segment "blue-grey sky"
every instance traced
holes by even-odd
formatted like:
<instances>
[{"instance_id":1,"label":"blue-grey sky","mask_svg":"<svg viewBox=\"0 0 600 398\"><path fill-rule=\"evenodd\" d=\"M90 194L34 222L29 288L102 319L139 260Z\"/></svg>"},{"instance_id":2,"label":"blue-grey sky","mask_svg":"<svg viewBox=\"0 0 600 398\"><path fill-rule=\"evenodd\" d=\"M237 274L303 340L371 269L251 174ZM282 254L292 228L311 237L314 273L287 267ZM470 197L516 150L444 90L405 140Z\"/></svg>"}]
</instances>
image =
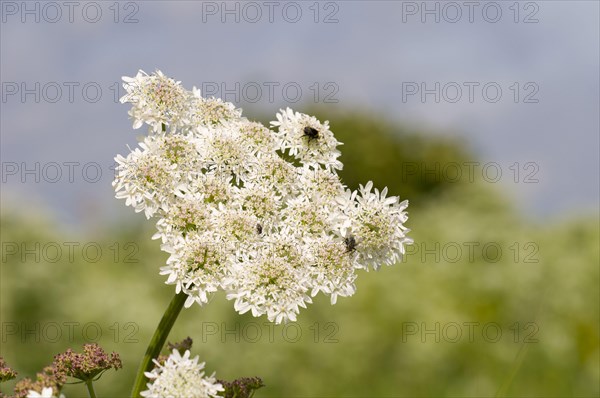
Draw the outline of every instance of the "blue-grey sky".
<instances>
[{"instance_id":1,"label":"blue-grey sky","mask_svg":"<svg viewBox=\"0 0 600 398\"><path fill-rule=\"evenodd\" d=\"M464 135L479 155L475 172L502 170L501 187L513 197L523 211L537 218L561 218L565 215L599 209L599 3L595 1L476 2L328 1L269 2L143 1L24 2L2 0L0 40L2 95L1 109L2 207L24 204L54 209L60 219L73 222L83 217L92 220L121 213L122 204L113 199L110 165L116 153L125 153L136 141L125 106L116 103L116 84L121 76L160 69L189 88L196 85L233 101L239 96L238 106L272 114L285 105L300 110L316 102L330 108L359 107L441 135Z\"/></svg>"}]
</instances>

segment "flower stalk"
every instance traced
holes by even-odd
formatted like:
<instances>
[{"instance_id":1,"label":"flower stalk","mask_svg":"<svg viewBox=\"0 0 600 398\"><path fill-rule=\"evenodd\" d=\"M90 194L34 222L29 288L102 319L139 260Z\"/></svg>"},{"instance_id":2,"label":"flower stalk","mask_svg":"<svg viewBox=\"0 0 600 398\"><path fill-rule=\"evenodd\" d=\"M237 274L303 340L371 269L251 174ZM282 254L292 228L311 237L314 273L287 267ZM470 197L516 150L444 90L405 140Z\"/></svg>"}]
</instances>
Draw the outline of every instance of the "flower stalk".
<instances>
[{"instance_id":1,"label":"flower stalk","mask_svg":"<svg viewBox=\"0 0 600 398\"><path fill-rule=\"evenodd\" d=\"M173 326L188 296L182 292L174 296L164 314L151 340L138 370L131 395L133 398L137 398L141 397L140 393L145 388L147 380L144 372L150 372L154 366L152 360L158 357L165 343L169 333Z\"/></svg>"},{"instance_id":2,"label":"flower stalk","mask_svg":"<svg viewBox=\"0 0 600 398\"><path fill-rule=\"evenodd\" d=\"M94 389L92 380L90 379L85 382L90 398L96 398L96 395Z\"/></svg>"}]
</instances>

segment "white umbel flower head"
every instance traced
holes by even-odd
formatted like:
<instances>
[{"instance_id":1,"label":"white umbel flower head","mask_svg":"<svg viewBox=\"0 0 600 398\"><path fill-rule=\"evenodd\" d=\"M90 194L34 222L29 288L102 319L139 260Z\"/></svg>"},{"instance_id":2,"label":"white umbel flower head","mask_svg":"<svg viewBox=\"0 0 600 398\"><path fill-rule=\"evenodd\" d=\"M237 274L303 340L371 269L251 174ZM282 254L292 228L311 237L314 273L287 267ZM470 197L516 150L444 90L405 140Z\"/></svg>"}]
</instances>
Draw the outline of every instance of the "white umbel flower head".
<instances>
[{"instance_id":1,"label":"white umbel flower head","mask_svg":"<svg viewBox=\"0 0 600 398\"><path fill-rule=\"evenodd\" d=\"M198 173L198 151L201 150L198 140L193 137L171 134L159 134L146 137L139 147L130 152L126 158L120 155L115 158L117 165L117 177L113 183L117 192L117 198L126 199L126 205L131 206L138 212L144 211L148 218L154 215L177 191L177 187L188 182L188 179Z\"/></svg>"},{"instance_id":2,"label":"white umbel flower head","mask_svg":"<svg viewBox=\"0 0 600 398\"><path fill-rule=\"evenodd\" d=\"M353 192L347 189L336 172L342 168L337 142L327 122L322 123L314 117L287 109L277 114L276 131L246 119L233 104L214 98L201 98L199 90L187 91L176 82L159 73L150 75L140 72L136 77L126 79L134 121L149 124L154 131L126 156L117 156L116 196L139 212L157 219L155 238L161 240L161 249L170 255L160 272L177 293L182 292L188 296L184 306L207 303L214 292L223 290L239 313L251 312L256 317L265 315L272 322L295 321L299 312L319 293L327 294L333 304L339 298L354 295L357 269L377 269L383 264L394 264L403 254L405 245L412 242L406 235L406 201L386 197L387 188L380 192L370 183Z\"/></svg>"},{"instance_id":3,"label":"white umbel flower head","mask_svg":"<svg viewBox=\"0 0 600 398\"><path fill-rule=\"evenodd\" d=\"M147 384L148 390L142 392L141 396L148 398L214 398L223 388L221 384L216 382L214 373L210 376L205 376L205 362L198 363L198 356L190 359L190 351L186 350L183 356L175 348L163 364L155 360L156 367L150 372L144 373L150 382Z\"/></svg>"},{"instance_id":4,"label":"white umbel flower head","mask_svg":"<svg viewBox=\"0 0 600 398\"><path fill-rule=\"evenodd\" d=\"M308 280L307 269L302 266L302 255L297 245L285 244L285 238L272 236L270 240L262 243L246 254L233 268L231 276L225 280L226 289L229 293L226 298L235 300L234 308L242 314L251 311L253 316L258 317L266 314L269 320L278 323L288 320L295 321L300 307L306 308L306 303L313 302L307 293L308 289Z\"/></svg>"},{"instance_id":5,"label":"white umbel flower head","mask_svg":"<svg viewBox=\"0 0 600 398\"><path fill-rule=\"evenodd\" d=\"M188 112L188 119L191 125L196 126L209 127L219 125L231 121L240 120L242 112L241 109L236 108L232 103L222 101L220 98L203 98L199 89L193 87L192 94L187 112Z\"/></svg>"},{"instance_id":6,"label":"white umbel flower head","mask_svg":"<svg viewBox=\"0 0 600 398\"><path fill-rule=\"evenodd\" d=\"M160 70L151 76L140 70L135 77L123 77L124 82L123 86L127 93L120 99L120 103L133 103L129 114L133 121L133 129L139 128L145 123L149 125L155 133L163 130L163 124L175 127L183 124L187 115L189 93L178 82L166 77Z\"/></svg>"},{"instance_id":7,"label":"white umbel flower head","mask_svg":"<svg viewBox=\"0 0 600 398\"><path fill-rule=\"evenodd\" d=\"M278 121L272 121L271 125L278 127L282 149L288 149L290 155L294 156L303 163L308 165L321 164L333 169L342 169L343 165L337 158L341 155L340 151L335 148L342 143L337 141L329 128L328 121L322 123L314 117L301 113L292 111L290 108L287 108L276 115Z\"/></svg>"},{"instance_id":8,"label":"white umbel flower head","mask_svg":"<svg viewBox=\"0 0 600 398\"><path fill-rule=\"evenodd\" d=\"M367 270L371 267L376 270L383 264L392 265L399 261L405 252L405 245L413 243L405 234L410 230L404 226L408 216L405 211L409 201L400 202L398 197L387 197L387 187L380 192L377 188L372 193L373 185L370 181L364 186L360 185L359 192L347 192L345 197L340 199L345 214L341 217L342 221L341 234L348 240L352 240L358 255L356 262L357 266Z\"/></svg>"},{"instance_id":9,"label":"white umbel flower head","mask_svg":"<svg viewBox=\"0 0 600 398\"><path fill-rule=\"evenodd\" d=\"M30 390L28 393L27 398L57 398L54 394L53 389L49 387L44 387L46 388L43 388L41 393L37 392L38 391ZM59 398L65 398L65 396L61 394L60 394Z\"/></svg>"},{"instance_id":10,"label":"white umbel flower head","mask_svg":"<svg viewBox=\"0 0 600 398\"><path fill-rule=\"evenodd\" d=\"M355 282L356 277L355 265L356 253L353 240L347 239L343 239L327 235L323 235L308 242L305 249L308 254L311 265L309 270L311 291L311 296L314 296L320 292L330 295L331 304L336 304L338 296L343 297L348 297L353 295L356 289Z\"/></svg>"}]
</instances>

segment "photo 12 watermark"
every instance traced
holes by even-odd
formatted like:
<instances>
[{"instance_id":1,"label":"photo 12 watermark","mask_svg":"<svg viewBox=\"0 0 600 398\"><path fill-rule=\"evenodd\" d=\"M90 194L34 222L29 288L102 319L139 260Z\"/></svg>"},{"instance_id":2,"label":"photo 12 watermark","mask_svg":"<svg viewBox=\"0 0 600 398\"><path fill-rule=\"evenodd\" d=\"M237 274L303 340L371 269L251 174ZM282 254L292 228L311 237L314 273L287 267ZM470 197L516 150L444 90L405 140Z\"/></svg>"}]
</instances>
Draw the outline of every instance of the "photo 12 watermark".
<instances>
[{"instance_id":1,"label":"photo 12 watermark","mask_svg":"<svg viewBox=\"0 0 600 398\"><path fill-rule=\"evenodd\" d=\"M503 260L518 264L535 264L539 263L539 243L531 241L521 242L516 241L510 242L484 241L464 241L460 242L452 241L421 241L406 246L404 255L400 262L418 262L430 264L467 262L468 263L482 262L487 263L497 263Z\"/></svg>"},{"instance_id":2,"label":"photo 12 watermark","mask_svg":"<svg viewBox=\"0 0 600 398\"><path fill-rule=\"evenodd\" d=\"M201 23L217 22L222 23L241 23L254 24L263 22L272 23L287 23L294 24L302 22L311 22L317 24L339 24L340 7L343 2L322 1L210 1L201 1Z\"/></svg>"},{"instance_id":3,"label":"photo 12 watermark","mask_svg":"<svg viewBox=\"0 0 600 398\"><path fill-rule=\"evenodd\" d=\"M103 166L97 162L64 161L30 162L19 162L7 161L1 163L1 177L2 183L41 184L71 183L69 184L84 182L89 184L98 183L102 178L103 174L111 170L114 174L114 166Z\"/></svg>"},{"instance_id":4,"label":"photo 12 watermark","mask_svg":"<svg viewBox=\"0 0 600 398\"><path fill-rule=\"evenodd\" d=\"M340 89L338 83L333 81L301 83L293 81L281 82L273 81L227 82L222 82L203 82L201 85L201 91L202 95L210 97L219 97L225 101L229 101L235 103L245 102L249 103L266 102L271 104L276 102L297 103L301 101L319 103L339 103L338 93Z\"/></svg>"},{"instance_id":5,"label":"photo 12 watermark","mask_svg":"<svg viewBox=\"0 0 600 398\"><path fill-rule=\"evenodd\" d=\"M73 103L77 102L90 103L96 103L100 101L107 91L107 87L104 87L100 83L93 81L80 82L76 81L7 81L2 83L2 103L12 103L16 102L25 103ZM108 87L111 90L119 90L114 83ZM117 103L119 99L115 94L110 97Z\"/></svg>"},{"instance_id":6,"label":"photo 12 watermark","mask_svg":"<svg viewBox=\"0 0 600 398\"><path fill-rule=\"evenodd\" d=\"M493 81L451 81L447 82L435 81L405 81L401 83L402 103L412 103L417 102L424 103L484 103L493 104L501 102L511 102L521 104L537 104L541 101L539 97L540 85L534 81L521 82L517 81L505 83Z\"/></svg>"},{"instance_id":7,"label":"photo 12 watermark","mask_svg":"<svg viewBox=\"0 0 600 398\"><path fill-rule=\"evenodd\" d=\"M539 327L537 323L533 322L528 322L524 323L518 322L503 326L496 322L421 322L412 321L408 322L403 322L401 328L401 339L402 343L416 342L425 343L473 343L478 342L493 343L497 343L501 341L511 341L515 343L523 343L530 344L539 342L537 335L539 331Z\"/></svg>"},{"instance_id":8,"label":"photo 12 watermark","mask_svg":"<svg viewBox=\"0 0 600 398\"><path fill-rule=\"evenodd\" d=\"M15 343L31 344L75 342L76 341L82 341L90 343L97 342L103 339L109 339L115 343L138 343L137 333L139 332L139 325L134 322L116 322L109 324L103 325L97 322L60 321L30 322L10 322L2 322L0 339L2 344Z\"/></svg>"},{"instance_id":9,"label":"photo 12 watermark","mask_svg":"<svg viewBox=\"0 0 600 398\"><path fill-rule=\"evenodd\" d=\"M317 344L322 343L327 344L338 343L339 324L332 322L315 322L311 325L305 326L295 322L286 323L278 325L271 322L257 322L254 321L245 323L235 322L231 323L223 322L202 322L200 326L201 339L202 343L216 342L223 343L281 343L281 342L288 343L311 342Z\"/></svg>"},{"instance_id":10,"label":"photo 12 watermark","mask_svg":"<svg viewBox=\"0 0 600 398\"><path fill-rule=\"evenodd\" d=\"M493 183L536 184L540 182L540 166L538 162L528 160L516 162L506 163L493 161L483 162L478 161L464 162L402 162L400 169L400 178L402 182L417 180L441 183Z\"/></svg>"},{"instance_id":11,"label":"photo 12 watermark","mask_svg":"<svg viewBox=\"0 0 600 398\"><path fill-rule=\"evenodd\" d=\"M401 17L402 23L419 22L423 24L442 23L452 24L461 23L467 23L471 24L478 23L495 24L507 21L516 24L539 24L540 3L528 1L445 1L401 1Z\"/></svg>"},{"instance_id":12,"label":"photo 12 watermark","mask_svg":"<svg viewBox=\"0 0 600 398\"><path fill-rule=\"evenodd\" d=\"M85 23L94 24L106 22L132 24L139 23L140 4L144 2L132 1L42 1L0 1L1 23L20 23L24 24L39 23L53 24L62 23Z\"/></svg>"},{"instance_id":13,"label":"photo 12 watermark","mask_svg":"<svg viewBox=\"0 0 600 398\"><path fill-rule=\"evenodd\" d=\"M135 242L101 242L89 241L85 242L69 241L48 241L44 242L34 241L1 241L2 264L46 263L57 264L69 264L84 263L93 264L101 261L130 264L138 263L139 245Z\"/></svg>"}]
</instances>

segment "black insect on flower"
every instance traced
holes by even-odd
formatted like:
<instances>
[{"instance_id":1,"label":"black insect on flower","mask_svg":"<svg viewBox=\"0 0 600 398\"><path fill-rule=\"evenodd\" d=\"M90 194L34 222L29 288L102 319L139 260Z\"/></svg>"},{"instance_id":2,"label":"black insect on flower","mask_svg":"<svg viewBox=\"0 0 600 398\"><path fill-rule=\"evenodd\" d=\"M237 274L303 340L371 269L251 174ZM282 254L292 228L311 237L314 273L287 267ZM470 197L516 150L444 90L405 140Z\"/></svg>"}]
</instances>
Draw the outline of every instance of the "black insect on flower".
<instances>
[{"instance_id":1,"label":"black insect on flower","mask_svg":"<svg viewBox=\"0 0 600 398\"><path fill-rule=\"evenodd\" d=\"M263 230L263 228L261 224L259 223L257 223L256 228L256 230L259 235L262 234Z\"/></svg>"},{"instance_id":2,"label":"black insect on flower","mask_svg":"<svg viewBox=\"0 0 600 398\"><path fill-rule=\"evenodd\" d=\"M346 246L346 250L348 253L352 252L356 250L357 243L354 237L353 236L349 236L344 239L344 242Z\"/></svg>"},{"instance_id":3,"label":"black insect on flower","mask_svg":"<svg viewBox=\"0 0 600 398\"><path fill-rule=\"evenodd\" d=\"M309 143L313 140L317 140L319 137L319 131L313 127L307 126L303 129L304 134L302 135L308 137L308 143Z\"/></svg>"}]
</instances>

